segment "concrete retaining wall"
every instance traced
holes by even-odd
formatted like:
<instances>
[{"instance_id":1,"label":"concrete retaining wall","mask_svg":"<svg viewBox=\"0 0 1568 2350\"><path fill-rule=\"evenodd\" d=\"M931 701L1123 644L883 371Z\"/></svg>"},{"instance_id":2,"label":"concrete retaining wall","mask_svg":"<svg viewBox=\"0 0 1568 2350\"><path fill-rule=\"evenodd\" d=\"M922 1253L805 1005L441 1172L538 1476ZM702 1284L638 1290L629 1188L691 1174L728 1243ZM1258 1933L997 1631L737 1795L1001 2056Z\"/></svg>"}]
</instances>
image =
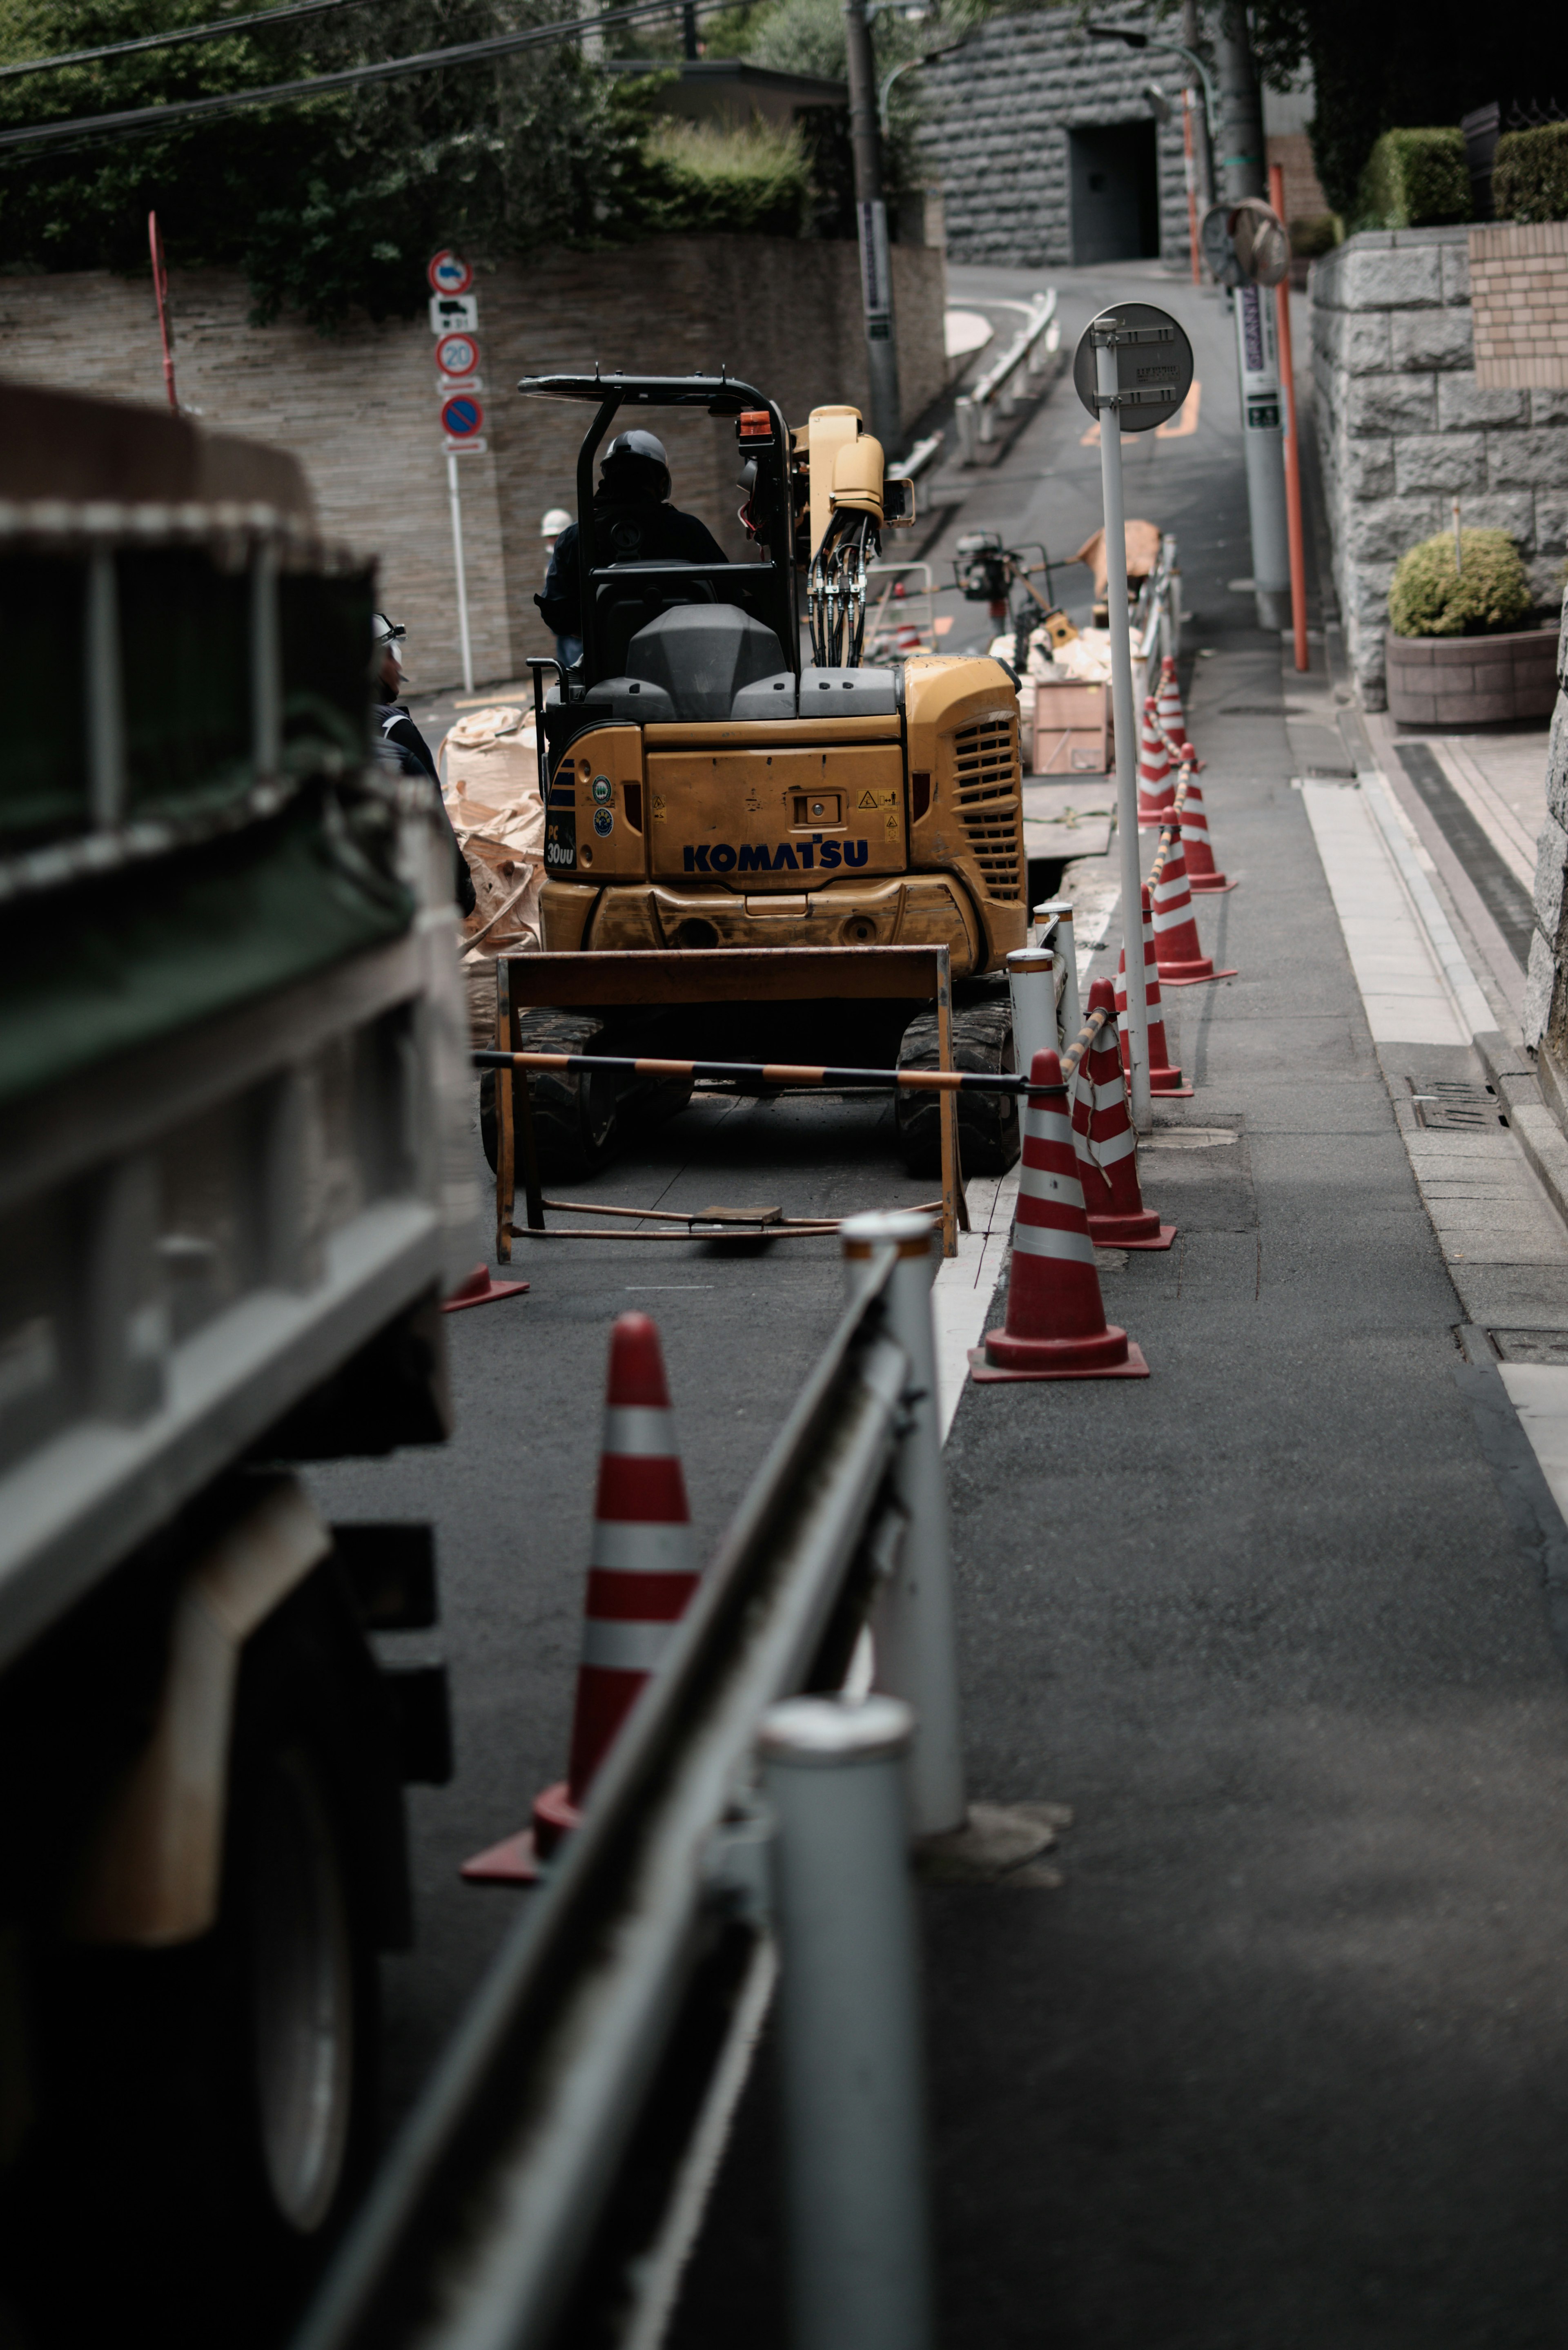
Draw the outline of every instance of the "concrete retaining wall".
<instances>
[{"instance_id":1,"label":"concrete retaining wall","mask_svg":"<svg viewBox=\"0 0 1568 2350\"><path fill-rule=\"evenodd\" d=\"M1315 408L1337 585L1351 668L1366 707L1384 708L1386 595L1397 560L1408 547L1450 523L1452 497L1459 495L1464 525L1505 528L1521 549L1538 601L1554 600L1568 534L1568 391L1547 388L1494 388L1479 384L1472 347L1469 238L1481 233L1457 227L1359 234L1313 266L1310 279Z\"/></svg>"},{"instance_id":2,"label":"concrete retaining wall","mask_svg":"<svg viewBox=\"0 0 1568 2350\"><path fill-rule=\"evenodd\" d=\"M587 418L578 406L523 400L513 388L521 374L632 366L658 373L727 368L778 397L792 422L819 403L868 400L857 248L846 244L716 236L663 239L613 254L547 253L531 268L514 262L480 269L477 285L488 453L460 460L476 682L516 679L527 654L554 649L531 600L544 576L538 521L551 504L575 505L575 453ZM421 690L451 684L460 676L451 534L431 338L425 318L376 325L361 316L327 338L292 317L261 329L247 325L248 292L237 273L175 272L171 286L180 399L205 425L283 444L305 463L327 534L380 552L385 606L409 627L410 681ZM161 351L150 281L87 273L0 280L0 368L8 377L162 403ZM893 248L904 416L909 422L946 388L944 255L930 247ZM657 425L670 452L678 503L701 515L732 556L742 553L733 424L673 414Z\"/></svg>"}]
</instances>

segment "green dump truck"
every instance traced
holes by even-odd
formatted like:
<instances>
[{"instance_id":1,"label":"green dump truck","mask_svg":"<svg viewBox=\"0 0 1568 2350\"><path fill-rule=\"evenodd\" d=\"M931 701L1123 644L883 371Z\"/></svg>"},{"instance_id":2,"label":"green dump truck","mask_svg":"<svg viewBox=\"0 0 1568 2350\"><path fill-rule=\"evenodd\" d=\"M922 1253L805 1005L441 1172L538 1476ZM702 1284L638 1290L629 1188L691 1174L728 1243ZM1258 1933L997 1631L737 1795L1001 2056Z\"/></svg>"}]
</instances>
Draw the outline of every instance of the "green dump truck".
<instances>
[{"instance_id":1,"label":"green dump truck","mask_svg":"<svg viewBox=\"0 0 1568 2350\"><path fill-rule=\"evenodd\" d=\"M273 2339L363 2178L375 2125L378 1953L410 1939L403 1783L444 1775L450 1742L440 1669L385 1670L374 1635L433 1619L434 1566L425 1529L324 1523L295 1464L443 1439L448 1415L441 1316L466 1228L463 1020L456 985L449 855L421 788L369 763L369 565L320 543L293 462L150 410L12 387L0 390L0 624L13 691L0 764L0 2336L40 2344L116 2339L233 2344Z\"/></svg>"}]
</instances>

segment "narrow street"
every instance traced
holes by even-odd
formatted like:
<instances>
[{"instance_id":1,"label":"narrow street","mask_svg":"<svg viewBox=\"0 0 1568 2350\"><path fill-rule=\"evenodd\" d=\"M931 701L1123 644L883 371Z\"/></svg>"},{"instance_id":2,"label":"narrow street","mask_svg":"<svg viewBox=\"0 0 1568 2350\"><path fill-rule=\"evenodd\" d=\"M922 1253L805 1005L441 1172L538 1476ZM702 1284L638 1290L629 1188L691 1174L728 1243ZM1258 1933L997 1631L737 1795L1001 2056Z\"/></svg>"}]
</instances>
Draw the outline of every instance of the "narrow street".
<instances>
[{"instance_id":1,"label":"narrow street","mask_svg":"<svg viewBox=\"0 0 1568 2350\"><path fill-rule=\"evenodd\" d=\"M1527 740L1396 743L1386 722L1351 715L1331 669L1336 630L1314 596L1313 673L1299 680L1253 621L1229 323L1214 300L1145 265L1058 275L1064 347L1113 293L1161 302L1189 328L1202 387L1195 431L1127 443L1127 507L1179 536L1187 617L1182 681L1220 858L1241 886L1199 905L1204 946L1238 976L1165 996L1171 1048L1197 1091L1159 1106L1143 1189L1180 1235L1169 1254L1101 1255L1106 1309L1145 1348L1149 1382L953 1389L948 1456L959 1554L971 1794L1070 1805L1055 1889L927 1888L924 1904L943 2340L950 2345L1528 2345L1561 2339L1568 1998L1553 1957L1568 1929L1568 1693L1533 1563L1500 1496L1482 1432L1501 1398L1501 1352L1547 1361L1568 1322L1568 1235L1500 1112L1476 1039L1515 1033L1542 758ZM455 1783L416 1797L420 1949L389 1968L393 2112L411 2095L518 1898L460 1887L461 1859L515 1826L565 1754L608 1320L628 1304L654 1312L664 1336L701 1548L732 1508L836 1313L842 1273L831 1240L750 1251L689 1243L533 1243L527 1300L452 1319L459 1434L448 1451L316 1473L334 1515L427 1515L438 1524L459 1752ZM713 1199L827 1213L914 1201L880 1108L795 1101L693 1108L593 1187L607 1201L698 1207ZM960 531L985 527L1069 555L1098 522L1098 454L1063 379L984 471L949 467L921 492L939 579ZM684 2350L784 2340L764 2063L753 2078L670 2338ZM1003 1184L981 1241L938 1282L948 1378L987 1322L1012 1194ZM1023 298L1036 276L955 269L952 298L971 307ZM1479 1088L1480 1119L1446 1131L1438 1086ZM952 599L951 650L984 640L984 611ZM1086 617L1088 573L1066 569L1056 592Z\"/></svg>"}]
</instances>

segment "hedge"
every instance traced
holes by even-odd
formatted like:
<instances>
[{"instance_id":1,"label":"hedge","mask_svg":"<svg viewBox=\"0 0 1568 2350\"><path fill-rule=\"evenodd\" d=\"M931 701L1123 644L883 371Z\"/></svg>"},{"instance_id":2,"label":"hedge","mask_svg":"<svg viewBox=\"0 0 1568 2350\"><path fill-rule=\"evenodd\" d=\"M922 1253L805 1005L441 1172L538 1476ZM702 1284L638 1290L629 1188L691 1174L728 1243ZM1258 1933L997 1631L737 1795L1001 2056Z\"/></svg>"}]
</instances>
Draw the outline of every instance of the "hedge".
<instances>
[{"instance_id":1,"label":"hedge","mask_svg":"<svg viewBox=\"0 0 1568 2350\"><path fill-rule=\"evenodd\" d=\"M1453 637L1516 629L1529 625L1532 603L1525 568L1511 537L1501 529L1463 529L1462 535L1463 568L1457 567L1452 531L1444 531L1409 549L1398 562L1387 597L1392 633L1401 638Z\"/></svg>"},{"instance_id":2,"label":"hedge","mask_svg":"<svg viewBox=\"0 0 1568 2350\"><path fill-rule=\"evenodd\" d=\"M1390 230L1467 222L1471 215L1472 197L1466 147L1462 131L1457 127L1388 130L1376 140L1369 156L1359 191L1355 224L1357 227Z\"/></svg>"},{"instance_id":3,"label":"hedge","mask_svg":"<svg viewBox=\"0 0 1568 2350\"><path fill-rule=\"evenodd\" d=\"M1538 223L1568 219L1568 122L1554 122L1534 129L1506 133L1497 142L1492 185L1493 210L1497 220Z\"/></svg>"}]
</instances>

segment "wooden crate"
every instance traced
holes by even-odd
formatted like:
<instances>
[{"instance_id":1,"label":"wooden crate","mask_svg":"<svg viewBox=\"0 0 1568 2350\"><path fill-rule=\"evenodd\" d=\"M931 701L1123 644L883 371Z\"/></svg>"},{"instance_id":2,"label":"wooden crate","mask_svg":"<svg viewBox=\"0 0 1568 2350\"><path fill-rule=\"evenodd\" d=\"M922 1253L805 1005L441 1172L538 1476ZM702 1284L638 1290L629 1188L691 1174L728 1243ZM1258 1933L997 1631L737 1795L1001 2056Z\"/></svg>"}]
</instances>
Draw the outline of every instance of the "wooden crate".
<instances>
[{"instance_id":1,"label":"wooden crate","mask_svg":"<svg viewBox=\"0 0 1568 2350\"><path fill-rule=\"evenodd\" d=\"M1112 700L1109 685L1035 682L1032 773L1037 775L1109 774L1114 768Z\"/></svg>"}]
</instances>

